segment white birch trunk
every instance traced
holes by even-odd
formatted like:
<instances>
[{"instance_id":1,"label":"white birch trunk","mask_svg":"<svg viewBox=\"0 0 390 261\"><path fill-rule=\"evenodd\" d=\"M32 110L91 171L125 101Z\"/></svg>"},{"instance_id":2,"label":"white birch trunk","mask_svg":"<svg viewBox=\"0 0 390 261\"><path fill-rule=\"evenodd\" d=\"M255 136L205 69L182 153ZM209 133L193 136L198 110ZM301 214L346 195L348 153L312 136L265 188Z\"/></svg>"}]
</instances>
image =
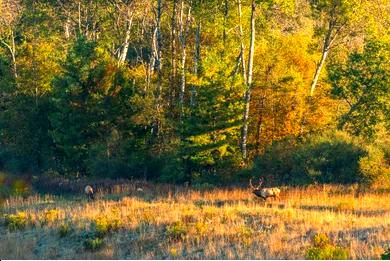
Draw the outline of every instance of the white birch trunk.
<instances>
[{"instance_id":1,"label":"white birch trunk","mask_svg":"<svg viewBox=\"0 0 390 261\"><path fill-rule=\"evenodd\" d=\"M255 0L252 0L251 17L251 35L249 55L248 66L248 70L247 83L246 88L247 88L244 99L245 105L243 118L243 122L241 140L241 150L244 161L247 159L247 144L248 126L250 107L251 94L252 84L253 62L254 53L255 37L255 13L256 5Z\"/></svg>"},{"instance_id":2,"label":"white birch trunk","mask_svg":"<svg viewBox=\"0 0 390 261\"><path fill-rule=\"evenodd\" d=\"M173 7L171 21L171 63L172 69L170 79L170 105L172 106L174 102L175 99L176 87L177 67L176 62L176 39L177 35L176 26L177 28L176 22L177 8L177 4L178 0L173 0Z\"/></svg>"},{"instance_id":3,"label":"white birch trunk","mask_svg":"<svg viewBox=\"0 0 390 261\"><path fill-rule=\"evenodd\" d=\"M329 22L328 30L325 38L324 41L321 58L316 68L315 74L314 74L311 86L310 95L311 96L313 96L315 90L323 67L325 63L327 57L331 48L332 44L335 40L339 32L343 26L341 26L333 33L335 29L335 22L332 18Z\"/></svg>"},{"instance_id":4,"label":"white birch trunk","mask_svg":"<svg viewBox=\"0 0 390 261\"><path fill-rule=\"evenodd\" d=\"M241 0L238 0L238 4L239 20L239 24L240 42L240 60L243 78L244 79L244 83L247 84L247 79L245 62L245 58L244 51L245 53L245 48L243 40L243 35L242 20L242 15Z\"/></svg>"},{"instance_id":5,"label":"white birch trunk","mask_svg":"<svg viewBox=\"0 0 390 261\"><path fill-rule=\"evenodd\" d=\"M181 2L180 21L180 36L182 49L182 53L181 74L181 85L179 98L180 110L180 121L182 121L184 112L184 99L186 87L186 74L185 76L186 68L186 55L187 57L186 48L186 40L189 28L190 19L191 15L191 4L188 8L188 11L186 19L186 24L184 29L184 22L183 18L184 14L184 1Z\"/></svg>"},{"instance_id":6,"label":"white birch trunk","mask_svg":"<svg viewBox=\"0 0 390 261\"><path fill-rule=\"evenodd\" d=\"M128 20L126 32L124 41L122 47L123 45L122 50L119 59L118 64L121 65L125 63L127 55L129 47L130 38L132 26L133 17L131 13L129 20L128 18Z\"/></svg>"}]
</instances>

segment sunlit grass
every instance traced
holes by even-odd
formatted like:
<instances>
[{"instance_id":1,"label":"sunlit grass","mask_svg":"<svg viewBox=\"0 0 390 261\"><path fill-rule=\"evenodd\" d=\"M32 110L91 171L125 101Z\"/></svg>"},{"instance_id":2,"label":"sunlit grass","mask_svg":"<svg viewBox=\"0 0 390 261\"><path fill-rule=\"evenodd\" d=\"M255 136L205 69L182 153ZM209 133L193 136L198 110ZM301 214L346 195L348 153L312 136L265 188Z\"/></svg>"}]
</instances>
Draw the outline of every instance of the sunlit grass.
<instances>
[{"instance_id":1,"label":"sunlit grass","mask_svg":"<svg viewBox=\"0 0 390 261\"><path fill-rule=\"evenodd\" d=\"M326 234L333 244L345 248L353 259L377 259L389 248L390 236L390 194L370 192L358 193L356 187L324 186L304 188L282 188L281 200L270 200L266 202L256 198L246 189L219 189L208 191L197 191L165 186L152 186L141 193L136 192L133 188L118 188L116 197L101 192L97 201L89 202L80 195L66 198L47 196L36 196L25 199L12 197L3 204L0 232L0 256L7 259L20 258L57 258L66 259L79 258L144 259L149 258L162 259L167 258L176 259L258 259L305 258L307 251L312 245L313 237L320 233ZM9 229L3 217L22 213L27 220L23 220L23 226L17 229Z\"/></svg>"}]
</instances>

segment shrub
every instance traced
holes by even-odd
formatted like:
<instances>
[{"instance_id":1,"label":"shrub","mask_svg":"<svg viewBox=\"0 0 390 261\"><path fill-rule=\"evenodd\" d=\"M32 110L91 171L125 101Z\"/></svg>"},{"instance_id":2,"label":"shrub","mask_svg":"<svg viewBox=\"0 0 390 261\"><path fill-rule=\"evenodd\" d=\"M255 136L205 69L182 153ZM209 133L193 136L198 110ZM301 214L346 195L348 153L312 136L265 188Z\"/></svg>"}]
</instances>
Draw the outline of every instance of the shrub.
<instances>
[{"instance_id":1,"label":"shrub","mask_svg":"<svg viewBox=\"0 0 390 261\"><path fill-rule=\"evenodd\" d=\"M382 254L381 255L381 259L384 260L390 260L390 248L389 248Z\"/></svg>"},{"instance_id":2,"label":"shrub","mask_svg":"<svg viewBox=\"0 0 390 261\"><path fill-rule=\"evenodd\" d=\"M265 179L275 183L279 183L300 185L309 184L314 182L321 183L339 183L343 184L362 183L372 184L376 180L383 178L390 180L390 169L384 148L386 148L375 143L368 144L359 138L350 136L344 132L339 131L335 132L328 132L321 134L312 134L300 139L287 139L276 142L267 147L263 155L255 159L253 167L246 175L258 176L260 173Z\"/></svg>"},{"instance_id":3,"label":"shrub","mask_svg":"<svg viewBox=\"0 0 390 261\"><path fill-rule=\"evenodd\" d=\"M43 214L41 218L40 216L40 221L42 225L43 225L55 222L56 221L59 219L60 219L61 211L60 211L56 209L52 209L50 210L46 210Z\"/></svg>"},{"instance_id":4,"label":"shrub","mask_svg":"<svg viewBox=\"0 0 390 261\"><path fill-rule=\"evenodd\" d=\"M237 231L237 235L240 242L241 241L244 245L249 246L253 239L253 234L254 234L253 230L249 227L245 226L240 226Z\"/></svg>"},{"instance_id":5,"label":"shrub","mask_svg":"<svg viewBox=\"0 0 390 261\"><path fill-rule=\"evenodd\" d=\"M58 230L60 237L64 237L68 235L71 231L72 229L70 224L66 223L61 225L60 224L59 231Z\"/></svg>"},{"instance_id":6,"label":"shrub","mask_svg":"<svg viewBox=\"0 0 390 261\"><path fill-rule=\"evenodd\" d=\"M349 254L348 250L341 247L332 245L327 235L323 234L318 234L314 236L313 241L313 246L308 249L306 253L306 259L313 260L344 260L349 259Z\"/></svg>"},{"instance_id":7,"label":"shrub","mask_svg":"<svg viewBox=\"0 0 390 261\"><path fill-rule=\"evenodd\" d=\"M24 212L16 212L18 213L14 214L5 215L5 224L8 229L12 230L21 229L25 228L28 222L28 215Z\"/></svg>"},{"instance_id":8,"label":"shrub","mask_svg":"<svg viewBox=\"0 0 390 261\"><path fill-rule=\"evenodd\" d=\"M178 249L173 247L169 249L169 254L170 254L172 258L176 258L178 255Z\"/></svg>"},{"instance_id":9,"label":"shrub","mask_svg":"<svg viewBox=\"0 0 390 261\"><path fill-rule=\"evenodd\" d=\"M188 233L188 227L183 223L179 221L171 225L166 227L166 236L171 240L181 240L185 239L185 238Z\"/></svg>"},{"instance_id":10,"label":"shrub","mask_svg":"<svg viewBox=\"0 0 390 261\"><path fill-rule=\"evenodd\" d=\"M206 223L202 222L196 222L195 224L194 222L193 228L194 226L196 236L201 237L205 236L207 233L208 229L208 225Z\"/></svg>"},{"instance_id":11,"label":"shrub","mask_svg":"<svg viewBox=\"0 0 390 261\"><path fill-rule=\"evenodd\" d=\"M94 251L102 248L104 244L103 239L99 238L89 238L85 239L84 244L85 248L88 250Z\"/></svg>"},{"instance_id":12,"label":"shrub","mask_svg":"<svg viewBox=\"0 0 390 261\"><path fill-rule=\"evenodd\" d=\"M320 247L318 248L324 247L330 243L329 237L325 234L321 233L320 234L316 234L313 238L313 243L315 247Z\"/></svg>"},{"instance_id":13,"label":"shrub","mask_svg":"<svg viewBox=\"0 0 390 261\"><path fill-rule=\"evenodd\" d=\"M371 185L377 182L390 184L389 182L390 178L390 166L388 161L385 156L385 152L378 147L372 145L367 147L367 155L359 159L359 169L362 174L362 181L366 184ZM385 185L387 184L382 184Z\"/></svg>"},{"instance_id":14,"label":"shrub","mask_svg":"<svg viewBox=\"0 0 390 261\"><path fill-rule=\"evenodd\" d=\"M103 216L98 216L92 225L98 237L103 237L109 233L113 231L117 231L120 227L121 225L121 221L118 219L109 219Z\"/></svg>"}]
</instances>

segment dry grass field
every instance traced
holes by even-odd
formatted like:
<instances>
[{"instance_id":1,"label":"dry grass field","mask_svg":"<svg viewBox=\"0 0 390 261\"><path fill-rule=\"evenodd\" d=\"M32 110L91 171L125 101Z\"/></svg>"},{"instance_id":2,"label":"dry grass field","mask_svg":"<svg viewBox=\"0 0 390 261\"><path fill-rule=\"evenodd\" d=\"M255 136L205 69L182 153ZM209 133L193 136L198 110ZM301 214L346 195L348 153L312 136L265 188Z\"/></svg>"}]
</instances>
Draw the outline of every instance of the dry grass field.
<instances>
[{"instance_id":1,"label":"dry grass field","mask_svg":"<svg viewBox=\"0 0 390 261\"><path fill-rule=\"evenodd\" d=\"M313 248L313 236L325 233L330 240L329 244L344 250L350 259L378 259L390 246L390 193L368 192L359 194L355 187L329 186L315 186L304 188L282 188L281 198L265 202L255 198L248 189L218 189L207 191L197 191L180 187L158 186L151 185L138 192L135 187L117 187L112 194L100 192L95 201L89 202L81 194L73 197L43 196L35 196L24 199L12 198L4 202L1 211L0 242L0 259L7 259L259 259L302 259L307 258L308 249Z\"/></svg>"}]
</instances>

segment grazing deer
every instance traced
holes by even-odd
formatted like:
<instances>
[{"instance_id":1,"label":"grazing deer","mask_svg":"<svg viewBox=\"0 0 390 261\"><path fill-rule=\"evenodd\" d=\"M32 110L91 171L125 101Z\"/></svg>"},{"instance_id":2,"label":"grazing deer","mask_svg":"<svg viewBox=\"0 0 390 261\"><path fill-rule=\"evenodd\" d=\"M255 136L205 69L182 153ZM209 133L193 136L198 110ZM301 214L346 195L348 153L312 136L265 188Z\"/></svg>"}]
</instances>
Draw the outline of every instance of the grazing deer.
<instances>
[{"instance_id":1,"label":"grazing deer","mask_svg":"<svg viewBox=\"0 0 390 261\"><path fill-rule=\"evenodd\" d=\"M87 185L84 190L85 195L87 196L89 200L94 200L95 198L93 188L89 185Z\"/></svg>"},{"instance_id":2,"label":"grazing deer","mask_svg":"<svg viewBox=\"0 0 390 261\"><path fill-rule=\"evenodd\" d=\"M252 183L252 179L250 179L250 186L253 191L251 192L253 193L258 197L260 197L264 199L266 201L268 197L279 198L280 190L280 189L276 187L268 188L261 188L261 187L263 183L263 179L261 177L259 180L259 185L255 187Z\"/></svg>"}]
</instances>

